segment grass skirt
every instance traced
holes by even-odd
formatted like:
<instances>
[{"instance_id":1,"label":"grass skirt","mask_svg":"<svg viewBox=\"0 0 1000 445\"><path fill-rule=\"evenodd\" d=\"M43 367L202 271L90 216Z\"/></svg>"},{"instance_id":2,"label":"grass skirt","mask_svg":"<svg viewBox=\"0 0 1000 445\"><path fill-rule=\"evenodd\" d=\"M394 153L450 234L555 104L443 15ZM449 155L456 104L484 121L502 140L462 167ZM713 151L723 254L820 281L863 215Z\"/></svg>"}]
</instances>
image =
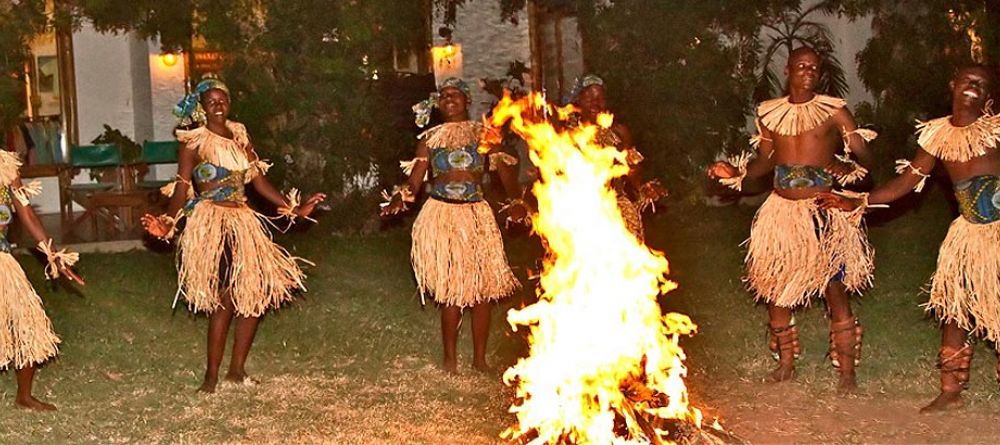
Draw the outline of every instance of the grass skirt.
<instances>
[{"instance_id":1,"label":"grass skirt","mask_svg":"<svg viewBox=\"0 0 1000 445\"><path fill-rule=\"evenodd\" d=\"M985 224L973 224L961 217L954 220L940 249L936 270L931 281L930 300L924 307L944 322L953 322L963 328L994 342L1000 341L1000 222Z\"/></svg>"},{"instance_id":2,"label":"grass skirt","mask_svg":"<svg viewBox=\"0 0 1000 445\"><path fill-rule=\"evenodd\" d=\"M43 308L41 299L34 290L20 266L10 253L0 253L0 370L12 366L17 369L42 363L57 354L60 341L54 332L50 321Z\"/></svg>"},{"instance_id":3,"label":"grass skirt","mask_svg":"<svg viewBox=\"0 0 1000 445\"><path fill-rule=\"evenodd\" d=\"M192 310L211 313L222 306L222 298L226 295L231 298L237 315L245 317L258 317L268 310L292 300L295 289L304 289L303 280L305 276L296 262L299 258L293 257L283 248L274 243L262 217L247 206L225 207L204 201L197 204L187 221L178 243L178 284L180 292Z\"/></svg>"},{"instance_id":4,"label":"grass skirt","mask_svg":"<svg viewBox=\"0 0 1000 445\"><path fill-rule=\"evenodd\" d=\"M501 236L491 208L486 202L454 204L428 198L413 224L411 259L419 290L424 295L432 295L437 303L461 307L468 307L506 297L520 287L508 264Z\"/></svg>"},{"instance_id":5,"label":"grass skirt","mask_svg":"<svg viewBox=\"0 0 1000 445\"><path fill-rule=\"evenodd\" d=\"M811 199L789 200L772 193L758 211L753 222L746 261L747 265L747 281L757 300L789 308L808 303L811 298L824 295L825 290L834 277L843 272L843 281L848 291L857 292L870 285L873 268L873 253L861 222L863 208L854 212L824 211Z\"/></svg>"}]
</instances>

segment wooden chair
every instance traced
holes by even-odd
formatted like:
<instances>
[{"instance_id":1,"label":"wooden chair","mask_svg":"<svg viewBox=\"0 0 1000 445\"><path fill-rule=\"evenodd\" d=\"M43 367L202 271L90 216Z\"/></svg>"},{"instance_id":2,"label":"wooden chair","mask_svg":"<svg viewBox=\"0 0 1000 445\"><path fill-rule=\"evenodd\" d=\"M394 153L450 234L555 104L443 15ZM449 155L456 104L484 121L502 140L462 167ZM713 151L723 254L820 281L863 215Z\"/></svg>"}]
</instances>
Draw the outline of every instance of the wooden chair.
<instances>
[{"instance_id":1,"label":"wooden chair","mask_svg":"<svg viewBox=\"0 0 1000 445\"><path fill-rule=\"evenodd\" d=\"M70 184L67 188L71 201L83 206L84 212L79 216L71 219L70 223L64 228L64 239L72 237L78 225L85 220L90 219L92 226L93 235L99 238L98 225L98 218L114 223L114 215L109 214L105 208L94 206L94 195L108 192L119 186L120 180L117 169L121 162L121 151L118 146L111 144L72 146L70 152L70 164L74 176L84 169L99 170L100 180L96 182L77 184Z\"/></svg>"},{"instance_id":2,"label":"wooden chair","mask_svg":"<svg viewBox=\"0 0 1000 445\"><path fill-rule=\"evenodd\" d=\"M71 184L68 189L71 200L83 206L84 212L64 228L64 238L73 237L76 228L85 220L90 219L95 240L102 238L100 230L101 226L106 227L112 238L120 238L132 235L136 225L133 209L146 208L150 205L148 191L136 190L134 177L135 165L123 165L120 147L112 144L98 144L72 147L70 164L76 174L82 169L100 170L100 181L91 183Z\"/></svg>"},{"instance_id":3,"label":"wooden chair","mask_svg":"<svg viewBox=\"0 0 1000 445\"><path fill-rule=\"evenodd\" d=\"M142 148L142 155L141 162L148 166L152 165L178 163L178 155L179 143L176 141L144 141ZM137 183L138 188L153 189L158 189L165 185L173 180L148 180L140 179Z\"/></svg>"},{"instance_id":4,"label":"wooden chair","mask_svg":"<svg viewBox=\"0 0 1000 445\"><path fill-rule=\"evenodd\" d=\"M141 162L147 167L139 172L139 176L136 182L137 189L150 192L149 200L152 207L148 211L157 213L165 211L169 200L159 192L160 188L174 179L160 180L150 180L144 179L149 166L164 164L178 163L178 152L180 145L177 141L144 141L142 149L142 155Z\"/></svg>"}]
</instances>

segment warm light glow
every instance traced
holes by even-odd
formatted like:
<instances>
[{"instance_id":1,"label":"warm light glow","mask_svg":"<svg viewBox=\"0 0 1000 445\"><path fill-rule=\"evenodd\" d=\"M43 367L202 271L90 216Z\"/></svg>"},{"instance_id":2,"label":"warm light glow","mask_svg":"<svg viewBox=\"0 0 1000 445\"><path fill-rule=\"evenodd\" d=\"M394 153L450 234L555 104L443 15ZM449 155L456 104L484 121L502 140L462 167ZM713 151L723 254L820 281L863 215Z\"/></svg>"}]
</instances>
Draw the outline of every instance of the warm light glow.
<instances>
[{"instance_id":1,"label":"warm light glow","mask_svg":"<svg viewBox=\"0 0 1000 445\"><path fill-rule=\"evenodd\" d=\"M176 65L178 61L178 57L176 53L164 53L160 55L160 59L163 64L168 67L172 67Z\"/></svg>"},{"instance_id":2,"label":"warm light glow","mask_svg":"<svg viewBox=\"0 0 1000 445\"><path fill-rule=\"evenodd\" d=\"M445 45L431 47L431 53L436 84L440 84L445 78L452 77L462 78L464 73L462 48L460 44L449 44Z\"/></svg>"},{"instance_id":3,"label":"warm light glow","mask_svg":"<svg viewBox=\"0 0 1000 445\"><path fill-rule=\"evenodd\" d=\"M432 55L435 60L444 59L448 59L452 58L456 55L458 51L456 46L452 44L450 44L443 46L436 46L432 48Z\"/></svg>"},{"instance_id":4,"label":"warm light glow","mask_svg":"<svg viewBox=\"0 0 1000 445\"><path fill-rule=\"evenodd\" d=\"M530 158L542 177L532 190L538 201L538 212L531 221L547 247L536 304L507 313L512 329L529 328L530 353L503 374L505 383L516 386L516 400L510 408L518 423L503 433L503 437L534 445L563 443L584 444L644 444L670 441L659 420L676 419L701 426L702 412L689 406L685 382L684 352L679 345L680 336L693 334L697 328L685 314L662 314L657 297L677 287L665 278L670 266L662 253L651 250L629 232L608 182L629 172L625 152L593 142L600 128L609 128L614 121L610 113L598 117L598 124L559 130L548 121L551 116L567 117L568 109L552 109L538 93L515 102L505 96L494 110L492 125L500 126L506 123L530 145Z\"/></svg>"}]
</instances>

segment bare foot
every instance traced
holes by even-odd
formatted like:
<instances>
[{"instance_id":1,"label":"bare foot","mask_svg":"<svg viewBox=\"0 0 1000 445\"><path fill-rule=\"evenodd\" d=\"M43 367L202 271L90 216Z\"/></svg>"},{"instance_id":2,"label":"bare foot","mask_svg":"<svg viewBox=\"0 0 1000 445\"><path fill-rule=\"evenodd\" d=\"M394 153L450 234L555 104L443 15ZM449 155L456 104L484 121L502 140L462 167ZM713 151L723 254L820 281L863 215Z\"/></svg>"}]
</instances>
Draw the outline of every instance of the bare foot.
<instances>
[{"instance_id":1,"label":"bare foot","mask_svg":"<svg viewBox=\"0 0 1000 445\"><path fill-rule=\"evenodd\" d=\"M58 409L54 405L40 401L32 396L28 396L27 398L20 398L15 399L15 407L22 409L26 409L36 411L54 411Z\"/></svg>"},{"instance_id":2,"label":"bare foot","mask_svg":"<svg viewBox=\"0 0 1000 445\"><path fill-rule=\"evenodd\" d=\"M484 361L477 361L473 363L472 367L476 370L483 373L490 374L494 372L494 369L491 367Z\"/></svg>"},{"instance_id":3,"label":"bare foot","mask_svg":"<svg viewBox=\"0 0 1000 445\"><path fill-rule=\"evenodd\" d=\"M856 380L856 375L852 372L843 372L840 376L838 384L837 389L838 394L843 395L848 395L855 394L858 388Z\"/></svg>"},{"instance_id":4,"label":"bare foot","mask_svg":"<svg viewBox=\"0 0 1000 445\"><path fill-rule=\"evenodd\" d=\"M250 386L256 385L260 383L258 380L252 378L244 371L229 371L224 378L228 382L230 382Z\"/></svg>"},{"instance_id":5,"label":"bare foot","mask_svg":"<svg viewBox=\"0 0 1000 445\"><path fill-rule=\"evenodd\" d=\"M940 412L957 409L963 407L964 403L961 397L961 392L941 392L931 403L921 409L919 413L931 413Z\"/></svg>"},{"instance_id":6,"label":"bare foot","mask_svg":"<svg viewBox=\"0 0 1000 445\"><path fill-rule=\"evenodd\" d=\"M457 364L457 360L453 359L449 360L447 359L442 362L442 369L451 374L458 374Z\"/></svg>"},{"instance_id":7,"label":"bare foot","mask_svg":"<svg viewBox=\"0 0 1000 445\"><path fill-rule=\"evenodd\" d=\"M775 383L793 379L795 375L794 364L781 364L780 362L778 367L767 375L769 380L770 381Z\"/></svg>"},{"instance_id":8,"label":"bare foot","mask_svg":"<svg viewBox=\"0 0 1000 445\"><path fill-rule=\"evenodd\" d=\"M206 376L204 381L202 385L198 388L198 392L202 392L208 394L215 393L217 384L218 382L217 377L210 377Z\"/></svg>"}]
</instances>

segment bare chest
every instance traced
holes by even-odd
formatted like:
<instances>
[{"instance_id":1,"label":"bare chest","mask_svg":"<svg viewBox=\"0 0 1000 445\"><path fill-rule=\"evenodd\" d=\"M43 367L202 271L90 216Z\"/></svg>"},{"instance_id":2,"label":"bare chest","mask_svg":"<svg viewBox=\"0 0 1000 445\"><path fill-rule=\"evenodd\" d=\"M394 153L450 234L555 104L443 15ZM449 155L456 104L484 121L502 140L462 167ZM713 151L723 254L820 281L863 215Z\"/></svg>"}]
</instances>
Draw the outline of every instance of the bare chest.
<instances>
[{"instance_id":1,"label":"bare chest","mask_svg":"<svg viewBox=\"0 0 1000 445\"><path fill-rule=\"evenodd\" d=\"M833 156L842 149L843 143L838 130L832 118L828 120L816 128L793 136L773 135L772 147L774 151L773 158L776 163L781 164L812 165L824 166L833 160Z\"/></svg>"}]
</instances>

